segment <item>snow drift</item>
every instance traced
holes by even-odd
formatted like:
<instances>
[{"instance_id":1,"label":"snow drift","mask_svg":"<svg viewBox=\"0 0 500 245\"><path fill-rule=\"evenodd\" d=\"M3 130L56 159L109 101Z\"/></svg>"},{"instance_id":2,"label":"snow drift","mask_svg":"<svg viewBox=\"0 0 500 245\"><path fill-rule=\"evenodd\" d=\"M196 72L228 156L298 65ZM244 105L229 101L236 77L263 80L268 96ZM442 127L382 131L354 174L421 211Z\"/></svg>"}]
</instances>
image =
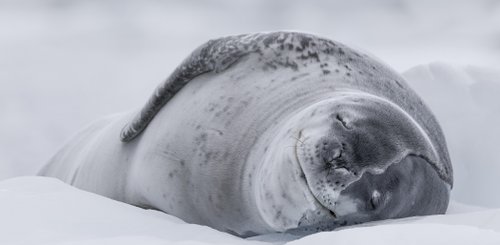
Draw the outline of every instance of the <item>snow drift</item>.
<instances>
[{"instance_id":1,"label":"snow drift","mask_svg":"<svg viewBox=\"0 0 500 245\"><path fill-rule=\"evenodd\" d=\"M382 221L344 228L338 231L324 232L302 237L283 234L271 234L245 239L240 238L203 226L188 224L170 215L156 211L142 209L109 199L95 194L82 191L67 185L58 180L44 177L18 177L0 182L0 202L3 206L0 210L0 227L1 233L0 244L66 244L121 244L259 244L336 244L354 245L359 244L440 244L500 244L500 209L482 209L464 206L455 203L451 205L450 214Z\"/></svg>"}]
</instances>

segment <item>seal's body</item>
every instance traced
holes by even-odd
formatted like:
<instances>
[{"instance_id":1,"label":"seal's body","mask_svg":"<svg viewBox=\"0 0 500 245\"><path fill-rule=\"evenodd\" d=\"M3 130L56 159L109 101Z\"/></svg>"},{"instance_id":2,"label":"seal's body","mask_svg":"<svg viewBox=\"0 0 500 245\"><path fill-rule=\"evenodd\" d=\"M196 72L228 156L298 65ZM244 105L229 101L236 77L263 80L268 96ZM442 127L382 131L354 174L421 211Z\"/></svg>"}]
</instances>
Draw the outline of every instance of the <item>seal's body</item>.
<instances>
[{"instance_id":1,"label":"seal's body","mask_svg":"<svg viewBox=\"0 0 500 245\"><path fill-rule=\"evenodd\" d=\"M203 224L242 236L289 230L322 230L373 220L439 213L445 213L452 184L452 170L443 135L436 119L420 99L397 74L373 59L338 43L306 34L286 32L234 36L213 40L200 47L162 84L139 114L123 114L104 119L85 130L66 146L42 169L41 174L59 178L77 187L135 205L158 209L193 223Z\"/></svg>"}]
</instances>

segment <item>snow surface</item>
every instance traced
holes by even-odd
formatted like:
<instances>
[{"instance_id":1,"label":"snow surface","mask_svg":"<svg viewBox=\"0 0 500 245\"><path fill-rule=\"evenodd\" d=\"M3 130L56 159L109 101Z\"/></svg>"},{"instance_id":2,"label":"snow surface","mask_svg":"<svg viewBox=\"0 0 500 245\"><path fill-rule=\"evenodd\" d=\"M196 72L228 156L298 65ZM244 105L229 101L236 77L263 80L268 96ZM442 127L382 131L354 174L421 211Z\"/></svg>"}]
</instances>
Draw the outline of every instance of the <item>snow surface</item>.
<instances>
[{"instance_id":1,"label":"snow surface","mask_svg":"<svg viewBox=\"0 0 500 245\"><path fill-rule=\"evenodd\" d=\"M292 1L288 0L222 1L192 0L188 1L124 0L75 1L67 0L0 0L0 181L0 240L0 244L241 244L249 243L346 244L500 244L500 196L497 189L500 183L500 69L500 1L492 0L420 0ZM72 188L56 180L38 177L12 177L34 174L70 136L96 118L142 106L156 86L197 46L211 38L232 34L282 29L305 31L318 34L370 52L400 72L436 114L444 130L455 172L455 184L452 194L453 201L447 215L412 218L379 222L301 237L279 234L264 235L245 240L198 225L187 224L176 218L157 211L145 210Z\"/></svg>"},{"instance_id":2,"label":"snow surface","mask_svg":"<svg viewBox=\"0 0 500 245\"><path fill-rule=\"evenodd\" d=\"M294 244L298 245L321 244L385 244L500 244L500 209L481 209L452 203L450 214L374 222L342 229L337 231L318 233L304 237L281 234L273 234L243 239L203 226L185 223L177 218L158 211L146 210L77 189L52 178L40 177L17 177L0 182L0 218L0 244L117 244Z\"/></svg>"}]
</instances>

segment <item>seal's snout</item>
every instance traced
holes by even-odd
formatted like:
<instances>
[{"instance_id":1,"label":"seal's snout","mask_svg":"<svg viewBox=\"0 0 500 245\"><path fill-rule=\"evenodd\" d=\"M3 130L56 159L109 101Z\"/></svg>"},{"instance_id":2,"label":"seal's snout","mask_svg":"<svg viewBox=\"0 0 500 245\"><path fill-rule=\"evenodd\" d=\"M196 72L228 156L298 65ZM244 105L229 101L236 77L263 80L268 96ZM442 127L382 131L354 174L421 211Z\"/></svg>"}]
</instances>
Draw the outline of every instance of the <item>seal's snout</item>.
<instances>
[{"instance_id":1,"label":"seal's snout","mask_svg":"<svg viewBox=\"0 0 500 245\"><path fill-rule=\"evenodd\" d=\"M324 138L318 141L315 146L317 156L321 159L327 168L332 166L335 162L341 160L343 149L342 150L342 145L339 141L332 137L324 137Z\"/></svg>"},{"instance_id":2,"label":"seal's snout","mask_svg":"<svg viewBox=\"0 0 500 245\"><path fill-rule=\"evenodd\" d=\"M358 178L359 168L354 165L349 156L349 146L333 134L329 133L324 136L320 136L316 138L312 135L308 135L303 144L301 144L298 150L298 160L301 167L304 172L309 187L312 193L320 204L329 210L333 217L336 218L337 214L334 207L338 205L338 198L341 191L352 182Z\"/></svg>"}]
</instances>

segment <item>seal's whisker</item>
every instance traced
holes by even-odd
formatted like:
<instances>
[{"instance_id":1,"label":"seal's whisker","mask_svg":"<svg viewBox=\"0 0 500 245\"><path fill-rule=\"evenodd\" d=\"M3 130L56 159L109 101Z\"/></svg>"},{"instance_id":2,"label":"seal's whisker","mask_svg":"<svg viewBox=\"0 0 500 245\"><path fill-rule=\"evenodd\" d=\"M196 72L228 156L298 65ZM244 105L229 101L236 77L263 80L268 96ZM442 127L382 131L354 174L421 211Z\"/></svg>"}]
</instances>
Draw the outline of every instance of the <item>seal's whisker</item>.
<instances>
[{"instance_id":1,"label":"seal's whisker","mask_svg":"<svg viewBox=\"0 0 500 245\"><path fill-rule=\"evenodd\" d=\"M176 152L163 150L159 153L165 156L173 159L180 162L181 161L183 160L175 154L177 154Z\"/></svg>"},{"instance_id":2,"label":"seal's whisker","mask_svg":"<svg viewBox=\"0 0 500 245\"><path fill-rule=\"evenodd\" d=\"M298 144L297 145L293 145L285 146L285 148L293 148L297 147L303 149L305 149L305 146Z\"/></svg>"},{"instance_id":3,"label":"seal's whisker","mask_svg":"<svg viewBox=\"0 0 500 245\"><path fill-rule=\"evenodd\" d=\"M290 137L296 140L298 140L296 141L301 143L302 146L304 143L304 142L299 139L299 138L292 135L290 135Z\"/></svg>"}]
</instances>

